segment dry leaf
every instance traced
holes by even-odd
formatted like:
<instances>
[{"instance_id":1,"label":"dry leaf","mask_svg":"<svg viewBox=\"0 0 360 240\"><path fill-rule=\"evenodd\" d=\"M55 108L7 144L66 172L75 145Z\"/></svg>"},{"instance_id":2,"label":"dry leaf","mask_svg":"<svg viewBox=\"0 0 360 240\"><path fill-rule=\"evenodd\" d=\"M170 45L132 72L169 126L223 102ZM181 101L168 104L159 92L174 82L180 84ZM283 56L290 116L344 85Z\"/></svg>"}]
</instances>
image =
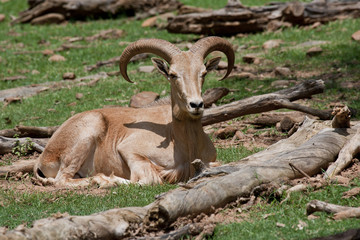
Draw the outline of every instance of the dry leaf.
<instances>
[{"instance_id":1,"label":"dry leaf","mask_svg":"<svg viewBox=\"0 0 360 240\"><path fill-rule=\"evenodd\" d=\"M285 227L286 225L282 223L277 222L276 225L278 227Z\"/></svg>"}]
</instances>

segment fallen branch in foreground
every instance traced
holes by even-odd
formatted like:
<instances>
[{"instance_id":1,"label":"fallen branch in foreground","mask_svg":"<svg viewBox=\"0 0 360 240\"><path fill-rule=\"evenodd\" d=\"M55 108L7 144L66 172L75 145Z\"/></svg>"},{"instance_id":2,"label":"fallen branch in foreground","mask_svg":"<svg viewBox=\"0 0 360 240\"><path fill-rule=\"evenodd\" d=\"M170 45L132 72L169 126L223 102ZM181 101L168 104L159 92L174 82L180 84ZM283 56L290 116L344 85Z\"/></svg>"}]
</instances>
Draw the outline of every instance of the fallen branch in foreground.
<instances>
[{"instance_id":1,"label":"fallen branch in foreground","mask_svg":"<svg viewBox=\"0 0 360 240\"><path fill-rule=\"evenodd\" d=\"M349 218L359 218L360 216L360 207L350 207L337 205L317 200L311 200L307 205L306 211L308 216L309 215L313 213L320 211L320 212L333 213L334 215L333 219L338 220Z\"/></svg>"},{"instance_id":2,"label":"fallen branch in foreground","mask_svg":"<svg viewBox=\"0 0 360 240\"><path fill-rule=\"evenodd\" d=\"M357 126L352 129L335 129L331 128L325 129L330 123L317 122L313 120L306 120L298 131L288 138L278 142L267 149L237 162L213 168L206 169L198 176L196 180L188 183L182 187L170 191L160 196L152 203L144 207L132 208L114 209L87 216L70 216L60 215L35 221L31 228L21 228L4 232L3 239L31 239L35 236L41 238L62 239L66 238L83 239L123 238L129 236L129 231L135 226L141 226L150 231L156 231L160 229L165 229L178 218L184 216L195 216L201 213L210 213L221 207L242 197L248 197L255 187L267 182L275 182L284 179L291 179L303 177L298 171L294 171L288 164L292 163L307 174L311 176L319 172L334 160L346 142L355 134Z\"/></svg>"},{"instance_id":3,"label":"fallen branch in foreground","mask_svg":"<svg viewBox=\"0 0 360 240\"><path fill-rule=\"evenodd\" d=\"M357 133L351 138L341 150L337 159L334 163L331 164L325 173L324 176L325 179L329 179L333 178L338 174L346 167L350 164L353 158L359 153L360 153L360 129L358 129Z\"/></svg>"}]
</instances>

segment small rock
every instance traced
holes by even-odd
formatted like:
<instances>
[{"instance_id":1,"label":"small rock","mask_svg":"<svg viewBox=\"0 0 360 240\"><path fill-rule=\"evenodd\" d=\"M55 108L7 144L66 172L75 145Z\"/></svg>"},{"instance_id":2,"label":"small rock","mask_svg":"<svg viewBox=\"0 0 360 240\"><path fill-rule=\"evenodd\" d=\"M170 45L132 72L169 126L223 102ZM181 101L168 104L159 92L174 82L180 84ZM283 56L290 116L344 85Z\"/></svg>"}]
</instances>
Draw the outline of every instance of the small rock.
<instances>
[{"instance_id":1,"label":"small rock","mask_svg":"<svg viewBox=\"0 0 360 240\"><path fill-rule=\"evenodd\" d=\"M5 19L5 15L4 14L0 14L0 22L4 21Z\"/></svg>"},{"instance_id":2,"label":"small rock","mask_svg":"<svg viewBox=\"0 0 360 240\"><path fill-rule=\"evenodd\" d=\"M79 100L82 98L83 98L83 94L81 93L76 93L76 99Z\"/></svg>"},{"instance_id":3,"label":"small rock","mask_svg":"<svg viewBox=\"0 0 360 240\"><path fill-rule=\"evenodd\" d=\"M360 30L352 34L352 39L356 41L360 41Z\"/></svg>"},{"instance_id":4,"label":"small rock","mask_svg":"<svg viewBox=\"0 0 360 240\"><path fill-rule=\"evenodd\" d=\"M148 105L153 102L159 98L159 94L158 94L154 92L147 91L143 91L131 97L130 102L130 107L136 108L140 108Z\"/></svg>"},{"instance_id":5,"label":"small rock","mask_svg":"<svg viewBox=\"0 0 360 240\"><path fill-rule=\"evenodd\" d=\"M286 77L291 75L291 70L289 68L283 67L276 67L275 70L275 74L279 76L283 76Z\"/></svg>"},{"instance_id":6,"label":"small rock","mask_svg":"<svg viewBox=\"0 0 360 240\"><path fill-rule=\"evenodd\" d=\"M48 60L52 62L55 62L66 61L65 57L64 57L60 55L56 55L58 54L51 56Z\"/></svg>"},{"instance_id":7,"label":"small rock","mask_svg":"<svg viewBox=\"0 0 360 240\"><path fill-rule=\"evenodd\" d=\"M57 24L63 22L65 19L64 15L56 13L49 13L33 19L30 23L34 25L51 24Z\"/></svg>"},{"instance_id":8,"label":"small rock","mask_svg":"<svg viewBox=\"0 0 360 240\"><path fill-rule=\"evenodd\" d=\"M217 67L217 70L222 70L227 69L228 65L227 62L223 61L220 61Z\"/></svg>"},{"instance_id":9,"label":"small rock","mask_svg":"<svg viewBox=\"0 0 360 240\"><path fill-rule=\"evenodd\" d=\"M62 78L65 80L72 80L76 78L76 77L75 73L71 72L67 72L63 74Z\"/></svg>"},{"instance_id":10,"label":"small rock","mask_svg":"<svg viewBox=\"0 0 360 240\"><path fill-rule=\"evenodd\" d=\"M320 47L313 47L309 49L308 49L306 53L306 56L311 57L321 54L323 51L324 50Z\"/></svg>"},{"instance_id":11,"label":"small rock","mask_svg":"<svg viewBox=\"0 0 360 240\"><path fill-rule=\"evenodd\" d=\"M149 73L150 73L154 71L155 69L155 67L151 65L147 66L140 66L138 70L140 71L138 72Z\"/></svg>"},{"instance_id":12,"label":"small rock","mask_svg":"<svg viewBox=\"0 0 360 240\"><path fill-rule=\"evenodd\" d=\"M273 39L275 40L269 40L265 42L262 46L262 48L266 50L279 47L282 42L283 44L283 40L277 39Z\"/></svg>"},{"instance_id":13,"label":"small rock","mask_svg":"<svg viewBox=\"0 0 360 240\"><path fill-rule=\"evenodd\" d=\"M230 138L234 136L237 130L236 128L232 127L225 127L227 128L222 128L214 132L214 137L221 139L226 139Z\"/></svg>"},{"instance_id":14,"label":"small rock","mask_svg":"<svg viewBox=\"0 0 360 240\"><path fill-rule=\"evenodd\" d=\"M31 71L31 74L34 75L40 74L40 72L39 71L34 69L34 70Z\"/></svg>"},{"instance_id":15,"label":"small rock","mask_svg":"<svg viewBox=\"0 0 360 240\"><path fill-rule=\"evenodd\" d=\"M46 49L42 51L42 53L44 56L53 55L54 53L54 51L52 50Z\"/></svg>"},{"instance_id":16,"label":"small rock","mask_svg":"<svg viewBox=\"0 0 360 240\"><path fill-rule=\"evenodd\" d=\"M256 75L252 74L254 73L246 72L239 72L241 73L236 73L229 76L228 78L233 78L248 79L256 79Z\"/></svg>"},{"instance_id":17,"label":"small rock","mask_svg":"<svg viewBox=\"0 0 360 240\"><path fill-rule=\"evenodd\" d=\"M246 55L242 57L243 61L246 63L251 63L249 64L253 63L259 59L258 55L254 54L246 54Z\"/></svg>"}]
</instances>

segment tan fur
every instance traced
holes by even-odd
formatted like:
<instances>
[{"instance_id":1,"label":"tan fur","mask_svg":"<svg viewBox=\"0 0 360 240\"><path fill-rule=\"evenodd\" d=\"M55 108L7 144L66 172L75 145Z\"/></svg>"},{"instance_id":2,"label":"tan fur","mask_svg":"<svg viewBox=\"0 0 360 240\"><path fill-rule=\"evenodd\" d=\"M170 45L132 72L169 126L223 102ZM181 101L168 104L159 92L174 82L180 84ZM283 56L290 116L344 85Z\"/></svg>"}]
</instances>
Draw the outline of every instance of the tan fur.
<instances>
[{"instance_id":1,"label":"tan fur","mask_svg":"<svg viewBox=\"0 0 360 240\"><path fill-rule=\"evenodd\" d=\"M97 184L104 188L120 184L134 183L147 184L156 184L165 181L172 183L189 179L194 174L194 170L190 163L196 159L201 159L207 166L216 159L216 151L209 137L204 133L201 122L203 107L192 108L190 102L202 102L201 90L205 75L208 69L204 64L202 58L189 51L177 55L172 58L168 72L162 72L169 80L171 87L171 105L164 105L138 109L128 108L109 108L93 110L77 114L62 124L49 141L34 168L35 175L45 184L52 184L64 186L87 186L91 184ZM177 79L169 79L172 75L177 75ZM219 62L216 58L213 62Z\"/></svg>"},{"instance_id":2,"label":"tan fur","mask_svg":"<svg viewBox=\"0 0 360 240\"><path fill-rule=\"evenodd\" d=\"M52 184L68 187L96 184L102 187L109 187L119 184L137 183L142 184L153 184L165 181L172 183L189 179L194 174L194 170L190 163L196 159L201 159L207 166L216 159L216 151L208 136L204 133L201 123L201 119L204 108L201 92L205 74L216 67L221 58L212 58L204 65L204 59L210 52L218 50L224 52L229 61L227 72L224 78L229 75L234 65L234 53L230 43L218 37L210 37L198 41L189 51L183 52L170 43L162 40L150 39L137 41L129 45L124 51L120 59L120 72L125 79L131 82L126 72L127 64L134 55L148 51L164 58L170 66L161 59L152 59L155 66L169 81L171 85L171 104L139 109L125 108L117 108L99 109L80 113L72 117L62 124L52 137L34 167L35 176L44 184Z\"/></svg>"}]
</instances>

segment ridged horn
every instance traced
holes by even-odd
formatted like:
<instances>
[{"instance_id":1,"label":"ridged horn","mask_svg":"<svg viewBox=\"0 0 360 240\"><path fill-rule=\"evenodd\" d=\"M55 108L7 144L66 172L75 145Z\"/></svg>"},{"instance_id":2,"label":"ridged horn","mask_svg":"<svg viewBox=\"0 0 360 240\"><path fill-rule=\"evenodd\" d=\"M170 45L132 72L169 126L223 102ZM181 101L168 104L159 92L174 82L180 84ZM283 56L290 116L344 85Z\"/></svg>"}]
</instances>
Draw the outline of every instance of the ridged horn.
<instances>
[{"instance_id":1,"label":"ridged horn","mask_svg":"<svg viewBox=\"0 0 360 240\"><path fill-rule=\"evenodd\" d=\"M159 39L141 39L134 42L127 46L120 57L119 65L121 74L127 81L132 83L127 74L127 66L132 57L139 54L144 53L151 53L157 55L165 60L170 64L172 57L176 55L182 51L177 47L171 43L167 41Z\"/></svg>"},{"instance_id":2,"label":"ridged horn","mask_svg":"<svg viewBox=\"0 0 360 240\"><path fill-rule=\"evenodd\" d=\"M227 72L221 80L225 79L231 72L234 66L235 56L231 43L224 39L219 37L211 36L213 37L208 37L201 39L194 44L190 49L189 51L190 51L199 55L204 59L208 56L207 55L214 51L220 51L224 53L226 55L228 62Z\"/></svg>"}]
</instances>

